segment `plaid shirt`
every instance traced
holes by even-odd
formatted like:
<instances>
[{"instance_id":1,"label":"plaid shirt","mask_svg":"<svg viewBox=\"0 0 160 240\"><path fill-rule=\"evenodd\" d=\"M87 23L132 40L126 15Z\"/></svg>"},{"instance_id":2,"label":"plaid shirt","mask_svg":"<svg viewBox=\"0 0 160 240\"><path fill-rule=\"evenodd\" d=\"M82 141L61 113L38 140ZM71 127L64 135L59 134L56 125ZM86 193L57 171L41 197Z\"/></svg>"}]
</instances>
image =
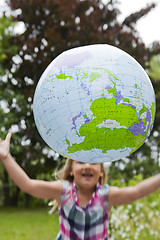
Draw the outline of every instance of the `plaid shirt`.
<instances>
[{"instance_id":1,"label":"plaid shirt","mask_svg":"<svg viewBox=\"0 0 160 240\"><path fill-rule=\"evenodd\" d=\"M78 201L77 191L74 181L72 184L72 188L68 181L63 181L63 188L61 196L61 206L59 209L59 213L60 231L56 239L57 240L109 240L107 231L109 222L108 203L108 196L109 186L105 184L102 186L98 183L95 191L92 198L86 206L80 207ZM72 197L73 194L73 199Z\"/></svg>"}]
</instances>

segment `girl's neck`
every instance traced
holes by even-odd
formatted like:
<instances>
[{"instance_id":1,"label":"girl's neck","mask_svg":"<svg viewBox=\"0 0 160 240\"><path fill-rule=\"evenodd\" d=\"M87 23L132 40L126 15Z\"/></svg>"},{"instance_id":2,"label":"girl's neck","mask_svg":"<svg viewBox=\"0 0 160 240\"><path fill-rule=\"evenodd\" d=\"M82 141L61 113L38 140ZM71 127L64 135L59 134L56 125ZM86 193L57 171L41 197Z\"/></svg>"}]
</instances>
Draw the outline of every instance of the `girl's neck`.
<instances>
[{"instance_id":1,"label":"girl's neck","mask_svg":"<svg viewBox=\"0 0 160 240\"><path fill-rule=\"evenodd\" d=\"M83 206L87 205L89 201L90 201L92 197L94 192L95 192L96 186L93 188L89 189L81 188L81 187L76 185L77 192L78 198L79 206Z\"/></svg>"}]
</instances>

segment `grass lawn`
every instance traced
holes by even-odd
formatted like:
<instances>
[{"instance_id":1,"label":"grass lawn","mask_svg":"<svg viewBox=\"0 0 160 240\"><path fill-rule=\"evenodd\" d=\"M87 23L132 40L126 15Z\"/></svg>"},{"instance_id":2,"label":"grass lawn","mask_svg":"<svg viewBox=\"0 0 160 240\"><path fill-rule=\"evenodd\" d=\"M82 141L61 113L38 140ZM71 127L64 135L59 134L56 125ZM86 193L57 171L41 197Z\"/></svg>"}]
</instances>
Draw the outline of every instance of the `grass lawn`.
<instances>
[{"instance_id":1,"label":"grass lawn","mask_svg":"<svg viewBox=\"0 0 160 240\"><path fill-rule=\"evenodd\" d=\"M58 212L52 215L48 215L48 209L46 208L39 209L9 208L0 208L0 240L54 240L59 230Z\"/></svg>"}]
</instances>

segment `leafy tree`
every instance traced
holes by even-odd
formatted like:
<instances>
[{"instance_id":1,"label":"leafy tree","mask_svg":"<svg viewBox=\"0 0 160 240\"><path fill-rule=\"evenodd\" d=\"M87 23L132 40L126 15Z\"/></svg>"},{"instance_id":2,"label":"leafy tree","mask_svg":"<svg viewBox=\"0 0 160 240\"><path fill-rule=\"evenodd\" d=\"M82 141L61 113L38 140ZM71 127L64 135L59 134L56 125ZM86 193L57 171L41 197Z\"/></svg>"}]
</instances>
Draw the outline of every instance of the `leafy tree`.
<instances>
[{"instance_id":1,"label":"leafy tree","mask_svg":"<svg viewBox=\"0 0 160 240\"><path fill-rule=\"evenodd\" d=\"M148 72L149 76L155 80L156 82L159 78L160 80L160 55L155 55L157 56L153 56L151 59L150 64L150 68Z\"/></svg>"},{"instance_id":2,"label":"leafy tree","mask_svg":"<svg viewBox=\"0 0 160 240\"><path fill-rule=\"evenodd\" d=\"M3 121L5 126L6 131L11 125L16 133L13 137L12 144L12 153L16 159L30 176L35 178L39 176L42 178L48 178L57 163L52 161L53 157L48 154L46 145L40 137L35 127L32 111L32 104L35 88L42 73L48 64L58 55L65 50L75 47L85 45L99 43L107 43L121 48L130 54L139 61L142 66L146 67L152 55L159 50L159 46L146 47L135 28L137 21L155 7L154 3L141 10L127 17L122 24L118 22L118 16L120 13L118 9L118 0L110 0L105 4L100 0L69 0L49 0L45 1L37 0L24 0L20 1L14 0L8 0L9 5L13 11L18 10L17 16L14 14L14 19L24 23L24 28L22 34L18 35L11 39L12 43L19 46L19 51L14 57L9 59L12 63L12 73L0 87L4 90L7 86L8 91L5 98L9 110L6 114L8 121ZM14 92L12 99L7 96ZM12 122L8 116L12 114ZM2 133L5 130L1 128ZM47 175L40 175L44 173Z\"/></svg>"},{"instance_id":3,"label":"leafy tree","mask_svg":"<svg viewBox=\"0 0 160 240\"><path fill-rule=\"evenodd\" d=\"M12 35L13 29L13 28L15 24L16 23L12 22L12 18L11 16L7 18L8 17L2 16L0 19L0 75L5 75L5 70L7 70L10 65L9 64L11 61L11 56L15 55L17 53L18 49L19 48L15 45L11 45L10 43L10 39Z\"/></svg>"},{"instance_id":4,"label":"leafy tree","mask_svg":"<svg viewBox=\"0 0 160 240\"><path fill-rule=\"evenodd\" d=\"M152 142L152 148L155 153L157 159L158 169L159 171L160 167L160 123L159 125L160 119L160 54L159 54L152 57L150 63L150 68L148 69L148 73L152 80L156 95L156 115L155 122L154 133L151 138Z\"/></svg>"},{"instance_id":5,"label":"leafy tree","mask_svg":"<svg viewBox=\"0 0 160 240\"><path fill-rule=\"evenodd\" d=\"M11 81L12 75L12 71L10 70L12 66L12 56L14 56L18 51L18 46L14 44L11 44L11 40L13 29L15 22L12 22L12 17L6 17L4 16L0 18L0 120L1 138L5 136L6 131L10 126L14 124L14 114L10 112L9 107L8 109L9 103L11 103L14 96L14 91L9 87L8 83L8 79L10 79ZM7 203L9 198L9 179L7 174L5 170L0 165L0 182L4 182L6 184L4 185L0 184L1 185L1 189L3 189L3 194L0 195L5 197L4 198L6 203Z\"/></svg>"}]
</instances>

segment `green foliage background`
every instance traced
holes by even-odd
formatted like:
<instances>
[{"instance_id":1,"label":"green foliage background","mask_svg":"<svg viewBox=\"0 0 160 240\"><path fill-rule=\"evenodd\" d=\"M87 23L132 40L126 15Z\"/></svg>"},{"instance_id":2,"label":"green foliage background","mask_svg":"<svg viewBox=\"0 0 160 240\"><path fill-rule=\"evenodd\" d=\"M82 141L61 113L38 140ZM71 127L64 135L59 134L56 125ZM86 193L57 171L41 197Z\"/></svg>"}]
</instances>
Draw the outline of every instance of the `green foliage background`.
<instances>
[{"instance_id":1,"label":"green foliage background","mask_svg":"<svg viewBox=\"0 0 160 240\"><path fill-rule=\"evenodd\" d=\"M148 72L150 76L155 90L157 102L157 109L154 127L152 134L147 142L129 158L125 158L119 161L112 163L109 173L109 182L111 185L113 179L119 182L128 184L133 175L141 174L144 178L156 174L159 170L159 161L160 141L159 137L160 105L160 79L157 61L159 61L156 56L160 53L160 47L159 43L155 42L149 47L145 45L136 29L136 25L137 21L154 9L156 5L152 4L128 16L122 23L118 21L118 16L121 14L119 10L119 2L115 0L109 0L105 4L100 0L81 1L73 0L50 0L46 1L34 0L29 1L25 0L20 1L12 0L6 1L12 10L10 18L5 12L0 21L0 127L0 137L4 138L9 129L14 132L12 137L11 148L11 152L15 159L23 168L31 178L49 180L53 179L52 174L53 170L60 167L64 162L63 156L59 156L58 161L54 161L57 157L56 153L48 148L39 135L35 126L32 109L33 98L36 85L42 73L48 64L58 55L65 50L79 46L97 43L107 43L119 47L133 56ZM0 164L0 204L7 206L26 206L45 205L46 203L31 197L21 192L13 183L2 166ZM21 33L16 34L14 28L19 22L23 24L24 28Z\"/></svg>"},{"instance_id":2,"label":"green foliage background","mask_svg":"<svg viewBox=\"0 0 160 240\"><path fill-rule=\"evenodd\" d=\"M137 239L140 240L145 239L145 240L149 239L158 240L160 235L160 231L159 227L160 221L160 209L159 202L160 194L160 190L158 190L158 191L153 194L152 194L145 198L137 201L131 204L124 206L117 207L113 209L111 214L110 221L110 230L109 232L111 236L111 240L126 239L133 240ZM140 174L138 175L134 175L133 179L130 179L128 185L132 186L136 185L139 182L143 180L143 176L144 175ZM112 184L121 187L125 187L126 183L121 184L121 183L116 180L113 180Z\"/></svg>"}]
</instances>

